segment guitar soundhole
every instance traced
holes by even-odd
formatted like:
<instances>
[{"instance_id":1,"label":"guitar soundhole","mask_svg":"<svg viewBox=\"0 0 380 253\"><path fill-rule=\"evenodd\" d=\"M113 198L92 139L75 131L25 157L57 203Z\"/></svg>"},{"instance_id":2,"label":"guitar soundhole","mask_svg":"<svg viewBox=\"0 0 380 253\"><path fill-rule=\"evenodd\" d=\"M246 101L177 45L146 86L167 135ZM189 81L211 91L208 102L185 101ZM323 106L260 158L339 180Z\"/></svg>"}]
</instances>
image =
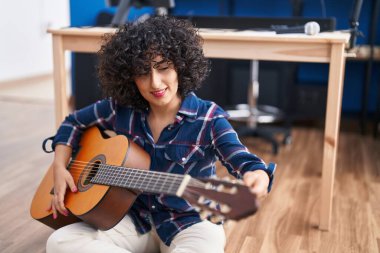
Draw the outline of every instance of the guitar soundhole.
<instances>
[{"instance_id":1,"label":"guitar soundhole","mask_svg":"<svg viewBox=\"0 0 380 253\"><path fill-rule=\"evenodd\" d=\"M82 192L86 191L94 185L90 182L96 175L101 165L106 163L106 157L103 155L99 155L88 161L87 165L82 171L79 178L78 183L78 189L81 193Z\"/></svg>"},{"instance_id":2,"label":"guitar soundhole","mask_svg":"<svg viewBox=\"0 0 380 253\"><path fill-rule=\"evenodd\" d=\"M92 178L97 174L99 167L101 163L101 161L96 161L88 168L89 170L89 172L85 178L83 184L83 186L85 186L89 185Z\"/></svg>"}]
</instances>

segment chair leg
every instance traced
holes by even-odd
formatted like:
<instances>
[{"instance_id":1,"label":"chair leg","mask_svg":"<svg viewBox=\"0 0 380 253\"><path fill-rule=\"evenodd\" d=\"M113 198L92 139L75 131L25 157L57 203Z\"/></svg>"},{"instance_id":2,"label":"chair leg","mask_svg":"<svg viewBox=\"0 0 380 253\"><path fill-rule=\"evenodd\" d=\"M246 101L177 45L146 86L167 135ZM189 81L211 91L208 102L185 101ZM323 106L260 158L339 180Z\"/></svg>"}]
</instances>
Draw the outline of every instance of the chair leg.
<instances>
[{"instance_id":1,"label":"chair leg","mask_svg":"<svg viewBox=\"0 0 380 253\"><path fill-rule=\"evenodd\" d=\"M290 144L292 140L290 128L284 127L279 127L267 126L268 125L261 127L259 126L255 128L245 127L247 126L243 127L237 129L239 136L252 136L261 138L270 143L272 147L272 154L277 155L279 151L279 147L280 145L278 141L277 141L275 137L277 134L281 134L284 136L283 139L282 144L286 144L284 145Z\"/></svg>"},{"instance_id":2,"label":"chair leg","mask_svg":"<svg viewBox=\"0 0 380 253\"><path fill-rule=\"evenodd\" d=\"M277 140L274 139L274 132L267 131L266 129L262 129L258 128L257 135L257 136L262 138L270 143L271 143L272 147L272 153L275 155L277 155L279 150L279 145L277 141Z\"/></svg>"}]
</instances>

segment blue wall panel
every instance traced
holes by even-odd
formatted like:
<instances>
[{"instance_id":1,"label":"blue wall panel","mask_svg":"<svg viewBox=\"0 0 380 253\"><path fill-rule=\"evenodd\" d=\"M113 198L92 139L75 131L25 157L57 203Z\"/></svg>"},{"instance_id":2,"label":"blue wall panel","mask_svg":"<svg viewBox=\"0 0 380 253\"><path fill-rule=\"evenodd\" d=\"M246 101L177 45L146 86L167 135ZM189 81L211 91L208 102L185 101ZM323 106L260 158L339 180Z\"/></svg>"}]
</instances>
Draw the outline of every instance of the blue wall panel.
<instances>
[{"instance_id":1,"label":"blue wall panel","mask_svg":"<svg viewBox=\"0 0 380 253\"><path fill-rule=\"evenodd\" d=\"M234 1L234 16L245 16L268 17L287 17L292 15L292 7L289 1L279 0L258 0L254 1L250 0L241 0L237 1Z\"/></svg>"},{"instance_id":2,"label":"blue wall panel","mask_svg":"<svg viewBox=\"0 0 380 253\"><path fill-rule=\"evenodd\" d=\"M199 1L189 0L181 0L179 1L175 1L175 7L173 11L173 15L186 15L193 16L191 15L204 16L217 16L221 15L224 16L229 15L229 1L225 0L211 0L203 1L197 0Z\"/></svg>"},{"instance_id":3,"label":"blue wall panel","mask_svg":"<svg viewBox=\"0 0 380 253\"><path fill-rule=\"evenodd\" d=\"M96 18L100 11L102 9L106 7L105 0L70 0L70 22L71 26L87 26L94 25L96 22Z\"/></svg>"}]
</instances>

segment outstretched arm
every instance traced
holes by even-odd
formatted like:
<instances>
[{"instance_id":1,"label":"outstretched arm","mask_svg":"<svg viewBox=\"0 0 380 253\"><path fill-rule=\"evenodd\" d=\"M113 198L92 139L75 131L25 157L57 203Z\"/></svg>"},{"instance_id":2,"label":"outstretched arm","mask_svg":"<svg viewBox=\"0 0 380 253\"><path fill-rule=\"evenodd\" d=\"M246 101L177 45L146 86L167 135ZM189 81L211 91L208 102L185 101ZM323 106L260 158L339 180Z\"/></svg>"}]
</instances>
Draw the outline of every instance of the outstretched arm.
<instances>
[{"instance_id":1,"label":"outstretched arm","mask_svg":"<svg viewBox=\"0 0 380 253\"><path fill-rule=\"evenodd\" d=\"M229 173L237 178L242 179L247 186L251 188L252 192L256 193L258 197L262 197L266 196L270 189L273 178L273 174L272 167L268 166L257 156L249 152L247 148L241 143L236 132L232 127L226 118L219 118L214 120L212 129L213 139L213 143L216 149L217 155L224 166L228 169Z\"/></svg>"}]
</instances>

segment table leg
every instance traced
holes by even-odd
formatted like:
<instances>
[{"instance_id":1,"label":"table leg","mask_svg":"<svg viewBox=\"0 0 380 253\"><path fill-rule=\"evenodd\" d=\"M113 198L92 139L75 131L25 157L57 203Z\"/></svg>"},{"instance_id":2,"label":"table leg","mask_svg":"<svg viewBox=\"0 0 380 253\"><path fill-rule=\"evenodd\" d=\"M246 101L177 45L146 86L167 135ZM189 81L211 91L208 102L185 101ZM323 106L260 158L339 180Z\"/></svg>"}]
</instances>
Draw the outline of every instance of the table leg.
<instances>
[{"instance_id":1,"label":"table leg","mask_svg":"<svg viewBox=\"0 0 380 253\"><path fill-rule=\"evenodd\" d=\"M344 44L332 44L331 51L331 58L329 70L329 75L326 114L325 125L323 159L322 176L321 195L320 223L319 228L322 230L329 230L331 225L333 191L335 174L336 160L338 146L338 142L340 122L343 85L344 71L345 63L344 48Z\"/></svg>"},{"instance_id":2,"label":"table leg","mask_svg":"<svg viewBox=\"0 0 380 253\"><path fill-rule=\"evenodd\" d=\"M62 36L58 35L53 35L53 53L54 85L55 107L55 124L57 129L62 122L64 118L68 113L68 101L66 87L66 74L65 55L65 51L63 47L63 41Z\"/></svg>"}]
</instances>

